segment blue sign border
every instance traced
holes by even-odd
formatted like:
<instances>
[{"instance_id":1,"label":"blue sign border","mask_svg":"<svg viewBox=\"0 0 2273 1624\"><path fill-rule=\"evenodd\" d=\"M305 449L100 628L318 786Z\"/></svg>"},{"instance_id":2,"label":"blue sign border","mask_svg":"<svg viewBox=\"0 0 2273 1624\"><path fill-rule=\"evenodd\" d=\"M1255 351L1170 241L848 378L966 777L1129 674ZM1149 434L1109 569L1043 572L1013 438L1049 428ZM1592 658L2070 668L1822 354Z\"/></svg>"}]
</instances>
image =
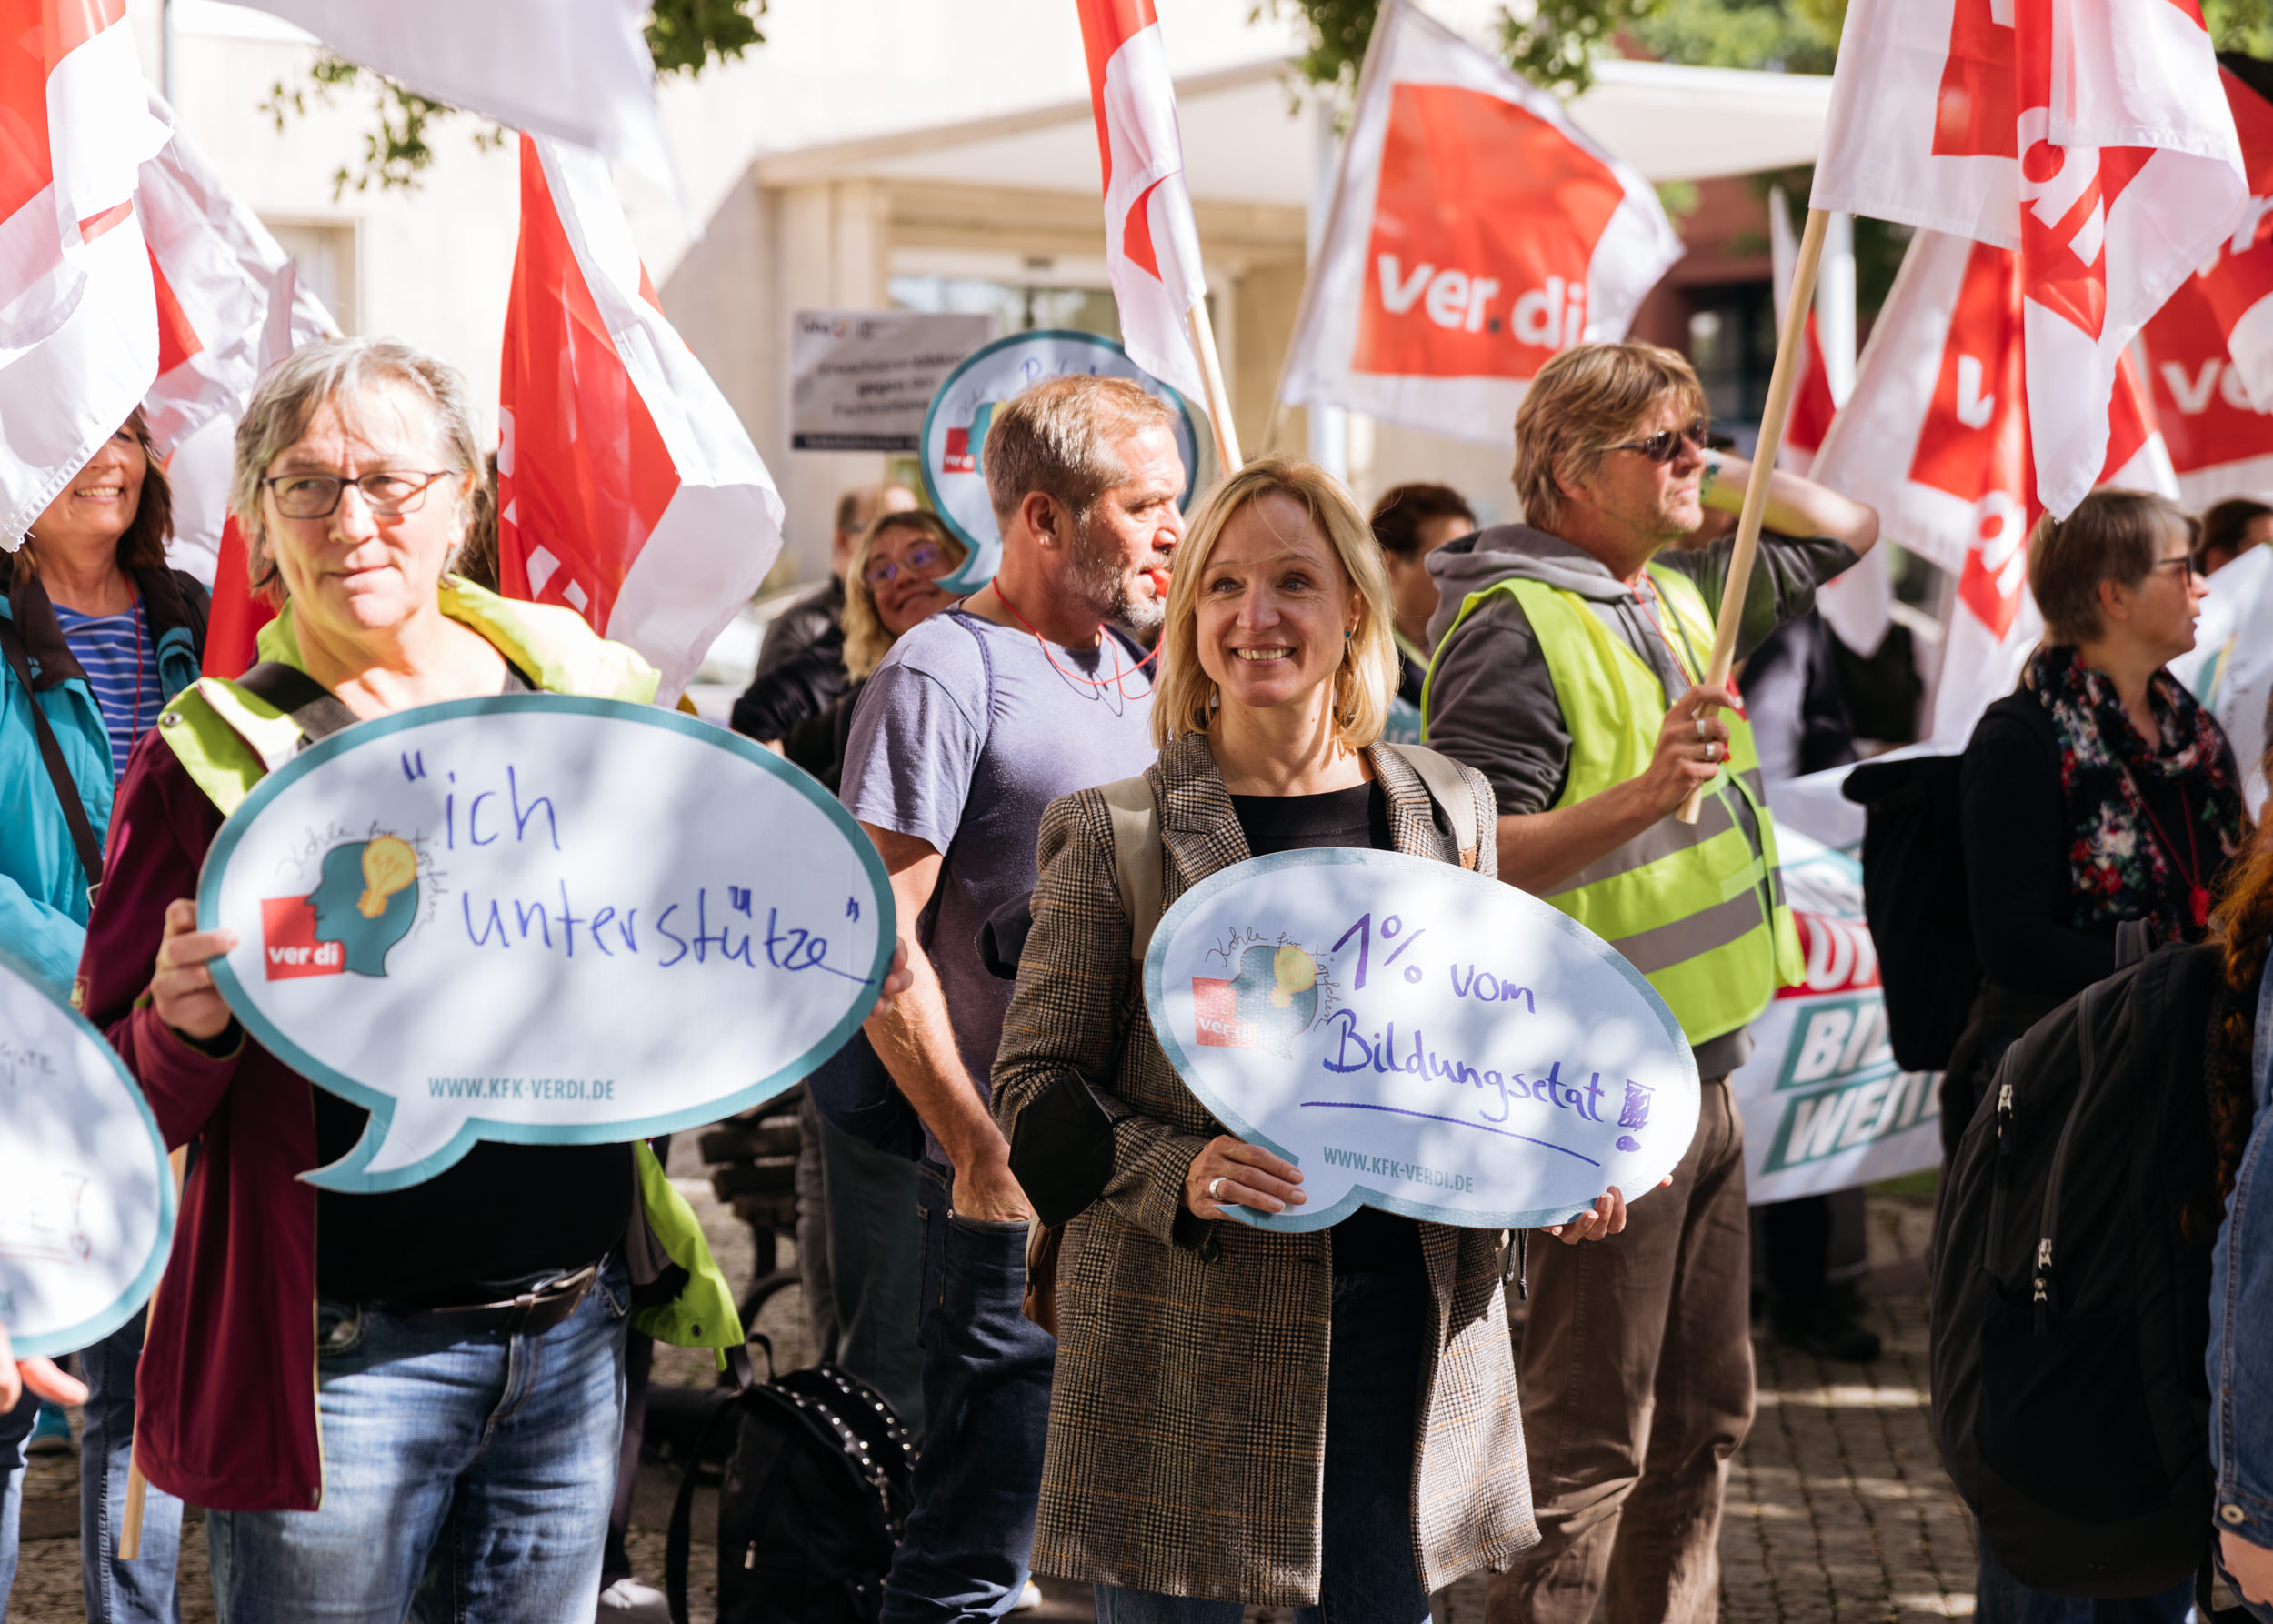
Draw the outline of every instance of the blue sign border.
<instances>
[{"instance_id":1,"label":"blue sign border","mask_svg":"<svg viewBox=\"0 0 2273 1624\"><path fill-rule=\"evenodd\" d=\"M526 1144L581 1145L626 1142L717 1121L781 1094L844 1047L866 1018L871 1004L855 1003L829 1032L797 1058L743 1089L679 1110L642 1118L585 1124L514 1124L471 1115L446 1147L406 1168L373 1176L363 1171L387 1137L396 1099L322 1063L297 1046L261 1013L225 957L209 961L215 985L249 1033L274 1054L315 1083L372 1112L365 1132L344 1159L298 1176L318 1188L361 1193L393 1191L424 1182L459 1161L477 1140ZM265 806L298 780L346 751L362 748L407 728L466 717L545 712L586 715L672 730L753 762L820 807L853 848L876 894L877 947L866 983L880 987L896 947L896 918L889 877L871 840L838 801L806 772L739 735L676 711L596 697L548 694L512 694L420 707L359 723L308 747L285 767L265 777L223 825L201 871L197 902L199 930L217 929L221 880L245 829Z\"/></svg>"},{"instance_id":2,"label":"blue sign border","mask_svg":"<svg viewBox=\"0 0 2273 1624\"><path fill-rule=\"evenodd\" d=\"M95 1044L125 1089L144 1122L157 1168L160 1196L158 1231L151 1252L134 1279L111 1305L76 1324L37 1335L22 1335L8 1328L14 1353L18 1358L53 1357L93 1346L129 1321L151 1297L167 1264L176 1223L178 1201L168 1151L144 1093L107 1038L82 1013L54 995L38 971L9 951L0 947L0 965L51 1003Z\"/></svg>"},{"instance_id":3,"label":"blue sign border","mask_svg":"<svg viewBox=\"0 0 2273 1624\"><path fill-rule=\"evenodd\" d=\"M1207 1088L1176 1030L1167 1018L1164 980L1168 947L1186 922L1218 891L1286 868L1353 865L1378 867L1408 867L1525 898L1537 907L1573 942L1608 964L1641 996L1682 1058L1693 1088L1698 1086L1690 1042L1665 1001L1645 977L1604 939L1531 894L1449 864L1406 854L1362 848L1326 847L1291 850L1248 859L1209 876L1184 894L1165 914L1154 933L1143 968L1146 1006L1156 1037L1186 1086L1239 1138L1263 1146L1298 1166L1299 1158L1259 1131L1225 1099ZM1256 1228L1301 1233L1331 1227L1365 1204L1421 1220L1474 1228L1529 1228L1564 1222L1576 1213L1561 1208L1507 1213L1448 1208L1388 1194L1355 1182L1345 1198L1325 1208L1299 1208L1271 1215L1243 1207L1224 1207L1224 1212ZM1645 1192L1624 1192L1630 1204Z\"/></svg>"},{"instance_id":4,"label":"blue sign border","mask_svg":"<svg viewBox=\"0 0 2273 1624\"><path fill-rule=\"evenodd\" d=\"M1189 406L1178 392L1136 364L1119 342L1083 329L1049 328L1026 331L999 337L970 354L947 375L927 406L918 438L917 460L925 494L936 514L968 551L965 561L937 584L948 591L967 596L981 589L993 578L993 569L982 576L972 575L973 566L992 548L999 559L1000 537L982 538L973 536L956 520L939 492L931 448L932 429L940 407L964 374L1004 349L1043 341L1094 345L1119 357L1131 372L1156 384L1177 406L1180 419L1179 449L1185 458L1187 475L1186 489L1177 506L1186 512L1197 495L1201 469L1201 442Z\"/></svg>"}]
</instances>

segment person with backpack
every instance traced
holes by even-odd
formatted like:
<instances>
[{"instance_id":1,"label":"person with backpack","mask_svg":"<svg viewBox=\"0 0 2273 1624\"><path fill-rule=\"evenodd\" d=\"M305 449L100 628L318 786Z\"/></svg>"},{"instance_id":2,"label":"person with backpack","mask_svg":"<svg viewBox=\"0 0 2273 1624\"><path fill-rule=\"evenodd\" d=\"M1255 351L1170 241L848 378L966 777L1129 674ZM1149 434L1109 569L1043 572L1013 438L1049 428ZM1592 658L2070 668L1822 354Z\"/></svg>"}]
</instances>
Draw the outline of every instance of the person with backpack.
<instances>
[{"instance_id":1,"label":"person with backpack","mask_svg":"<svg viewBox=\"0 0 2273 1624\"><path fill-rule=\"evenodd\" d=\"M734 1301L689 1209L645 1145L530 1146L483 1142L434 1179L384 1195L317 1191L296 1176L345 1156L365 1130L368 1113L299 1075L245 1031L216 988L208 960L235 946L231 932L198 930L194 894L208 851L269 769L316 739L416 706L507 692L563 691L645 704L656 694L656 673L631 649L600 639L574 611L499 598L444 572L465 531L480 464L466 380L449 366L399 343L355 338L305 345L263 376L238 426L230 507L245 538L251 586L280 607L260 636L261 662L235 681L202 680L175 700L128 758L105 884L89 920L80 1002L139 1084L169 1146L195 1148L167 1272L149 1316L135 1459L152 1485L202 1505L220 1619L452 1617L474 1623L590 1613L615 1482L626 1325L687 1346L739 1347ZM635 1310L635 1268L656 1287ZM483 1018L476 987L464 1018Z\"/></svg>"},{"instance_id":2,"label":"person with backpack","mask_svg":"<svg viewBox=\"0 0 2273 1624\"><path fill-rule=\"evenodd\" d=\"M168 567L165 550L172 530L171 488L138 409L55 495L14 554L0 557L0 947L64 997L78 971L117 782L134 745L200 669L210 594L193 576ZM139 1314L77 1358L87 1386L80 1479L82 1571L86 1615L97 1624L178 1619L175 1573L183 1508L171 1495L151 1493L145 1505L143 1559L129 1564L115 1559L117 1518L126 1489L143 1318ZM0 1414L0 1478L13 1476L26 1444L70 1448L70 1428L62 1408L33 1398L15 1414ZM0 1508L0 1547L14 1545L15 1512Z\"/></svg>"},{"instance_id":3,"label":"person with backpack","mask_svg":"<svg viewBox=\"0 0 2273 1624\"><path fill-rule=\"evenodd\" d=\"M2264 974L2273 940L2273 838L2261 832L2225 887L2218 909L2224 975L2209 1045L2209 1119L2223 1218L2213 1255L2207 1377L2213 1410L2208 1429L2215 1476L2214 1524L2218 1565L2262 1624L2273 1624L2273 978Z\"/></svg>"},{"instance_id":4,"label":"person with backpack","mask_svg":"<svg viewBox=\"0 0 2273 1624\"><path fill-rule=\"evenodd\" d=\"M890 1624L996 1619L1026 1598L1055 1343L1021 1313L1030 1206L1009 1166L1009 1146L987 1108L989 1081L1011 989L989 972L977 939L994 911L1031 888L1043 810L1062 794L1137 772L1150 760L1151 656L1122 627L1146 638L1159 626L1167 566L1184 533L1185 468L1175 434L1176 410L1127 380L1076 375L1040 383L996 409L984 443L984 471L1004 550L993 582L962 605L933 615L900 636L861 694L846 748L840 798L874 840L890 875L901 937L916 977L910 993L864 1028L900 1098L920 1120L920 1325L926 1441L916 1468L915 1505L886 1583L882 1616Z\"/></svg>"},{"instance_id":5,"label":"person with backpack","mask_svg":"<svg viewBox=\"0 0 2273 1624\"><path fill-rule=\"evenodd\" d=\"M2195 526L2176 503L2148 493L2104 488L2088 495L2064 521L2046 514L2032 534L2027 559L2030 588L2047 621L2046 641L2030 657L2018 690L1989 707L1968 744L1960 772L1960 816L1972 936L1985 977L1943 1083L1945 1141L1957 1149L1996 1078L2026 1090L2027 1066L1999 1067L2008 1048L2044 1017L2118 969L2119 927L2128 925L2148 943L2200 942L2208 933L2217 877L2250 829L2232 752L2215 718L2163 667L2191 647L2204 586L2190 564ZM2093 1619L2095 1603L2022 1584L1986 1537L1981 1542L1978 1617L1991 1624ZM2138 1619L2182 1619L2191 1601L2184 1585L2127 1602ZM1959 1285L1937 1279L1938 1297Z\"/></svg>"},{"instance_id":6,"label":"person with backpack","mask_svg":"<svg viewBox=\"0 0 2273 1624\"><path fill-rule=\"evenodd\" d=\"M1146 1013L1140 964L1158 914L1210 875L1254 856L1320 846L1393 850L1494 872L1492 793L1481 776L1421 748L1378 743L1397 677L1387 575L1364 518L1333 478L1306 461L1265 456L1226 480L1193 520L1170 592L1152 731L1162 754L1143 777L1056 800L1043 819L1033 915L995 1069L995 1114L1012 1147L1012 1165L1045 1221L1062 1225L1054 1298L1060 1338L1035 1549L1038 1570L1096 1583L1099 1624L1236 1624L1249 1603L1297 1607L1298 1617L1423 1624L1431 1592L1479 1568L1504 1568L1535 1539L1496 1232L1429 1224L1366 1207L1323 1231L1277 1233L1227 1220L1233 1206L1275 1213L1305 1202L1300 1171L1267 1149L1227 1135L1171 1066ZM1615 1190L1560 1230L1572 1242L1621 1228L1625 1205Z\"/></svg>"},{"instance_id":7,"label":"person with backpack","mask_svg":"<svg viewBox=\"0 0 2273 1624\"><path fill-rule=\"evenodd\" d=\"M1733 542L1672 551L1714 509L1740 507L1748 473L1739 460L1707 448L1706 394L1687 359L1643 341L1576 346L1542 366L1517 416L1515 482L1526 519L1447 544L1428 559L1444 592L1425 705L1427 744L1483 772L1497 796L1498 873L1610 941L1666 1000L1691 1043L1702 1086L1699 1127L1667 1189L1639 1198L1626 1233L1597 1247L1547 1249L1535 1268L1522 1354L1524 1422L1539 1447L1532 1469L1542 1544L1490 1589L1493 1624L1586 1624L1599 1599L1611 1624L1692 1624L1717 1607L1717 1531L1728 1464L1749 1428L1754 1405L1744 1132L1726 1079L1752 1052L1748 1026L1804 970L1748 720L1728 689L1705 684ZM1774 473L1735 653L1741 658L1876 542L1875 513L1809 481ZM1700 797L1697 822L1673 816L1694 792Z\"/></svg>"},{"instance_id":8,"label":"person with backpack","mask_svg":"<svg viewBox=\"0 0 2273 1624\"><path fill-rule=\"evenodd\" d=\"M2089 493L2066 520L2040 517L2027 552L2030 588L2047 622L2044 644L2030 657L2017 691L1989 705L1969 739L1959 773L1961 835L1972 937L1984 978L1949 1060L1942 1097L1945 1143L1954 1148L2008 1044L2053 1007L2114 970L2118 926L2142 920L2154 941L2201 940L2208 930L2214 878L2239 847L2248 823L2234 757L2220 725L2164 667L2195 647L2195 622L2208 587L2190 562L2196 526L2178 505L2158 495L2108 488Z\"/></svg>"}]
</instances>

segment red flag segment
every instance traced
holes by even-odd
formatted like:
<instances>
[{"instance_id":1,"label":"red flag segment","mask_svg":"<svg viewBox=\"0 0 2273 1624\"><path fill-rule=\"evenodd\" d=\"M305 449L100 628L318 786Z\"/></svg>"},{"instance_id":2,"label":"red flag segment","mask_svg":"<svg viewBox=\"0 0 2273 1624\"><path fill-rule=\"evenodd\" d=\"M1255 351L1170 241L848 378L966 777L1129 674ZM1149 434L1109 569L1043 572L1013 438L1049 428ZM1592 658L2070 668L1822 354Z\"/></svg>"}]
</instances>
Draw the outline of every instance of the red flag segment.
<instances>
[{"instance_id":1,"label":"red flag segment","mask_svg":"<svg viewBox=\"0 0 2273 1624\"><path fill-rule=\"evenodd\" d=\"M499 471L501 582L508 594L573 607L603 634L634 647L663 673L662 698L682 692L718 632L756 590L779 552L783 507L766 466L729 405L658 308L603 159L592 151L525 135L522 147L523 218L507 316L501 389Z\"/></svg>"}]
</instances>

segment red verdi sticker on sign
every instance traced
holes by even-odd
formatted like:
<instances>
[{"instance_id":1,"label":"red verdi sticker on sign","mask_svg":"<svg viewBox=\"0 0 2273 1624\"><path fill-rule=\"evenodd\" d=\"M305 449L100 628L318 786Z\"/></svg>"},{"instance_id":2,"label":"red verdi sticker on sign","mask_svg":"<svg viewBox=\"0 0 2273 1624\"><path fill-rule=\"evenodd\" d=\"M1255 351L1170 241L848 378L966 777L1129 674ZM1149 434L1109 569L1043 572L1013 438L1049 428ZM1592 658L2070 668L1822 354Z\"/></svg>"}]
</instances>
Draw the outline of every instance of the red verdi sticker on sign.
<instances>
[{"instance_id":1,"label":"red verdi sticker on sign","mask_svg":"<svg viewBox=\"0 0 2273 1624\"><path fill-rule=\"evenodd\" d=\"M1595 248L1626 195L1617 175L1555 126L1506 99L1451 85L1397 84L1394 89L1367 262L1366 291L1351 366L1354 371L1386 375L1528 378L1557 351L1577 342L1587 327L1587 285Z\"/></svg>"}]
</instances>

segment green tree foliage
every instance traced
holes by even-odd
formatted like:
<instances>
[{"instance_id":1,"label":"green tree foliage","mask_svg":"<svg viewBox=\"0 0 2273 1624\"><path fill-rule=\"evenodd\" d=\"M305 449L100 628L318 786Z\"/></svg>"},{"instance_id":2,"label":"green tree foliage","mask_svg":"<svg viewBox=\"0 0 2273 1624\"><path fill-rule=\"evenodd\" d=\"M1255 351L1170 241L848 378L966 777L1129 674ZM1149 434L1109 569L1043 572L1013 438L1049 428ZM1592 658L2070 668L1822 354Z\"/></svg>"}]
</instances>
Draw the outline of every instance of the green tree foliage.
<instances>
[{"instance_id":1,"label":"green tree foliage","mask_svg":"<svg viewBox=\"0 0 2273 1624\"><path fill-rule=\"evenodd\" d=\"M292 117L306 115L311 100L325 105L343 92L366 87L373 95L375 127L365 134L360 168L340 165L334 176L335 202L349 189L415 187L435 155L428 140L429 128L458 112L448 105L420 96L395 82L325 52L319 55L303 82L276 81L260 110L271 115L280 134ZM656 0L645 34L657 73L696 75L714 61L734 58L765 39L758 25L769 0ZM491 123L471 136L477 149L491 150L504 144L507 132Z\"/></svg>"}]
</instances>

